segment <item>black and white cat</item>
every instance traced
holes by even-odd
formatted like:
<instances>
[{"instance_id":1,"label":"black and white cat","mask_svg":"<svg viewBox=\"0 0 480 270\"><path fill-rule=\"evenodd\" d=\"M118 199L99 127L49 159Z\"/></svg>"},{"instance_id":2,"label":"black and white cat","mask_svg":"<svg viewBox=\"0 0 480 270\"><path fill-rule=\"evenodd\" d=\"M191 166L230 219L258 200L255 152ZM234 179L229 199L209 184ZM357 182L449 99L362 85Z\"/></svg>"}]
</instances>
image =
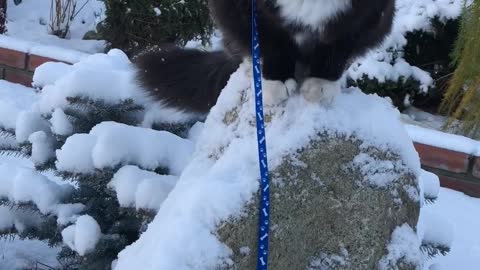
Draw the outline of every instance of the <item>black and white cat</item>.
<instances>
[{"instance_id":1,"label":"black and white cat","mask_svg":"<svg viewBox=\"0 0 480 270\"><path fill-rule=\"evenodd\" d=\"M314 102L330 101L340 89L339 80L352 61L380 43L391 30L396 0L257 0L258 10L258 22L262 60L264 92L264 102L268 105L274 105L286 99L289 95L298 90L308 100ZM241 62L250 57L251 35L251 0L208 0L213 20L222 33L225 51L208 52L171 46L164 46L158 50L143 53L134 59L138 69L137 78L145 90L156 100L166 106L187 112L205 114L213 106L232 73L236 70Z\"/></svg>"}]
</instances>

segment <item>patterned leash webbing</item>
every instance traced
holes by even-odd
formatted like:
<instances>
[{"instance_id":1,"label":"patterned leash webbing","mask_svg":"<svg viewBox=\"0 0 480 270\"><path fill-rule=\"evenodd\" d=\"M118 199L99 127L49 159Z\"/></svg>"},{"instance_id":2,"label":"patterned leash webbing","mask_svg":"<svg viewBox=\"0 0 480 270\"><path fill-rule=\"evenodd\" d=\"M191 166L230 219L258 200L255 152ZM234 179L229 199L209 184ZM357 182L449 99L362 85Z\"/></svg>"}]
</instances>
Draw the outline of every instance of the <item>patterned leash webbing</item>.
<instances>
[{"instance_id":1,"label":"patterned leash webbing","mask_svg":"<svg viewBox=\"0 0 480 270\"><path fill-rule=\"evenodd\" d=\"M260 185L261 191L259 222L258 249L257 270L268 270L269 227L269 207L270 203L269 198L269 173L267 159L266 139L265 135L263 107L262 86L261 77L260 54L260 47L257 26L257 14L256 1L252 0L252 52L253 74L255 95L256 113L257 139L261 181Z\"/></svg>"}]
</instances>

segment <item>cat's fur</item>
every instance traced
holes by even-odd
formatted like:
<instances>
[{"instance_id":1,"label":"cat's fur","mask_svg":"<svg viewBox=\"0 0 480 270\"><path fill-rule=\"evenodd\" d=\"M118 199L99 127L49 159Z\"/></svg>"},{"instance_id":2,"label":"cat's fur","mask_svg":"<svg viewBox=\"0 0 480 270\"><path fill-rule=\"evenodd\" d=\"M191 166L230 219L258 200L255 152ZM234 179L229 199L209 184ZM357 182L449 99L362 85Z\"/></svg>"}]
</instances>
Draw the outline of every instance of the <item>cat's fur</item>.
<instances>
[{"instance_id":1,"label":"cat's fur","mask_svg":"<svg viewBox=\"0 0 480 270\"><path fill-rule=\"evenodd\" d=\"M339 90L338 81L350 63L357 57L362 55L382 41L391 29L394 13L395 0L257 0L258 8L258 20L264 82L264 92L266 103L276 103L286 98L289 93L296 90L296 82L300 82L300 91L308 100L319 101L326 97L334 96L334 92ZM168 47L145 53L135 59L138 70L138 79L151 96L165 105L190 112L207 113L215 103L220 92L226 84L230 76L244 59L250 57L251 35L251 0L209 0L212 18L223 35L225 52L204 52L197 50Z\"/></svg>"}]
</instances>

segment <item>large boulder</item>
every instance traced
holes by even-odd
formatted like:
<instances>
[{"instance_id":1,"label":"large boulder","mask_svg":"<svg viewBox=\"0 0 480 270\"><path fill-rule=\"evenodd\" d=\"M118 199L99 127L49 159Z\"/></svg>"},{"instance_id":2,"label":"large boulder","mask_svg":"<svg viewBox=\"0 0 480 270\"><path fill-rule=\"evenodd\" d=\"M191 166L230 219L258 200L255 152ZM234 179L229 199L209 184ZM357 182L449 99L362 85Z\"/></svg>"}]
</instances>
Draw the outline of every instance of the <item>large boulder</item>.
<instances>
[{"instance_id":1,"label":"large boulder","mask_svg":"<svg viewBox=\"0 0 480 270\"><path fill-rule=\"evenodd\" d=\"M276 270L331 269L420 269L423 263L416 231L420 208L420 195L418 179L421 170L418 156L399 119L399 112L387 101L375 95L368 96L355 89L346 89L329 105L310 104L299 96L291 97L286 103L266 111L267 146L271 173L271 222L269 267ZM205 123L192 161L182 174L177 185L162 205L155 219L138 241L120 253L115 269L156 269L167 270L194 269L199 270L230 269L251 270L256 268L256 251L258 228L258 205L259 190L254 101L249 69L242 65L232 77Z\"/></svg>"},{"instance_id":2,"label":"large boulder","mask_svg":"<svg viewBox=\"0 0 480 270\"><path fill-rule=\"evenodd\" d=\"M279 270L306 269L342 269L369 270L376 269L383 257L387 255L387 246L395 229L405 224L414 229L418 221L419 211L415 175L406 171L397 155L374 148L361 149L361 141L320 134L307 145L294 154L285 157L283 162L272 172L271 197L270 269ZM245 206L245 215L234 218L220 226L218 232L221 240L233 250L233 264L223 269L255 269L257 247L259 194L254 201ZM384 187L372 185L370 177L390 178L391 184ZM416 269L416 264L408 265L398 269ZM374 166L370 168L365 170L365 166ZM357 162L363 158L369 159ZM383 164L379 166L373 162Z\"/></svg>"}]
</instances>

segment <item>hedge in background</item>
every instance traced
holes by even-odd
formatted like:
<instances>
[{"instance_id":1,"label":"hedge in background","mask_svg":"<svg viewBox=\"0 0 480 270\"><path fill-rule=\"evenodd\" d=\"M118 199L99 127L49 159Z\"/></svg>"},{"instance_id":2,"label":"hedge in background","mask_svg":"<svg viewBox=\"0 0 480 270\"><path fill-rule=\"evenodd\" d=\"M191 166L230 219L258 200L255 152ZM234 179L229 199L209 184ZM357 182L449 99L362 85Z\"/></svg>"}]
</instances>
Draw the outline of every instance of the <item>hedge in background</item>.
<instances>
[{"instance_id":1,"label":"hedge in background","mask_svg":"<svg viewBox=\"0 0 480 270\"><path fill-rule=\"evenodd\" d=\"M434 83L426 94L420 90L420 83L412 78L401 78L397 81L393 81L389 80L381 83L375 79L370 79L366 76L357 81L349 80L349 85L360 87L366 93L375 93L383 97L389 97L392 101L394 105L402 111L406 108L411 105L433 113L437 113L444 94L448 86L448 82L456 68L450 64L451 61L450 54L454 47L454 44L458 34L459 19L442 21L437 18L431 20L432 28L430 32L420 31L414 31L407 34L406 37L408 41L407 45L399 51L392 51L396 54L400 55L410 64L428 72L434 80Z\"/></svg>"},{"instance_id":2,"label":"hedge in background","mask_svg":"<svg viewBox=\"0 0 480 270\"><path fill-rule=\"evenodd\" d=\"M213 25L209 16L209 12L207 4L207 0L105 0L106 12L106 19L99 25L98 30L101 37L110 43L110 48L118 48L123 50L130 55L144 48L165 43L175 43L180 45L184 45L189 41L193 39L200 39L204 43L208 42L213 29Z\"/></svg>"}]
</instances>

